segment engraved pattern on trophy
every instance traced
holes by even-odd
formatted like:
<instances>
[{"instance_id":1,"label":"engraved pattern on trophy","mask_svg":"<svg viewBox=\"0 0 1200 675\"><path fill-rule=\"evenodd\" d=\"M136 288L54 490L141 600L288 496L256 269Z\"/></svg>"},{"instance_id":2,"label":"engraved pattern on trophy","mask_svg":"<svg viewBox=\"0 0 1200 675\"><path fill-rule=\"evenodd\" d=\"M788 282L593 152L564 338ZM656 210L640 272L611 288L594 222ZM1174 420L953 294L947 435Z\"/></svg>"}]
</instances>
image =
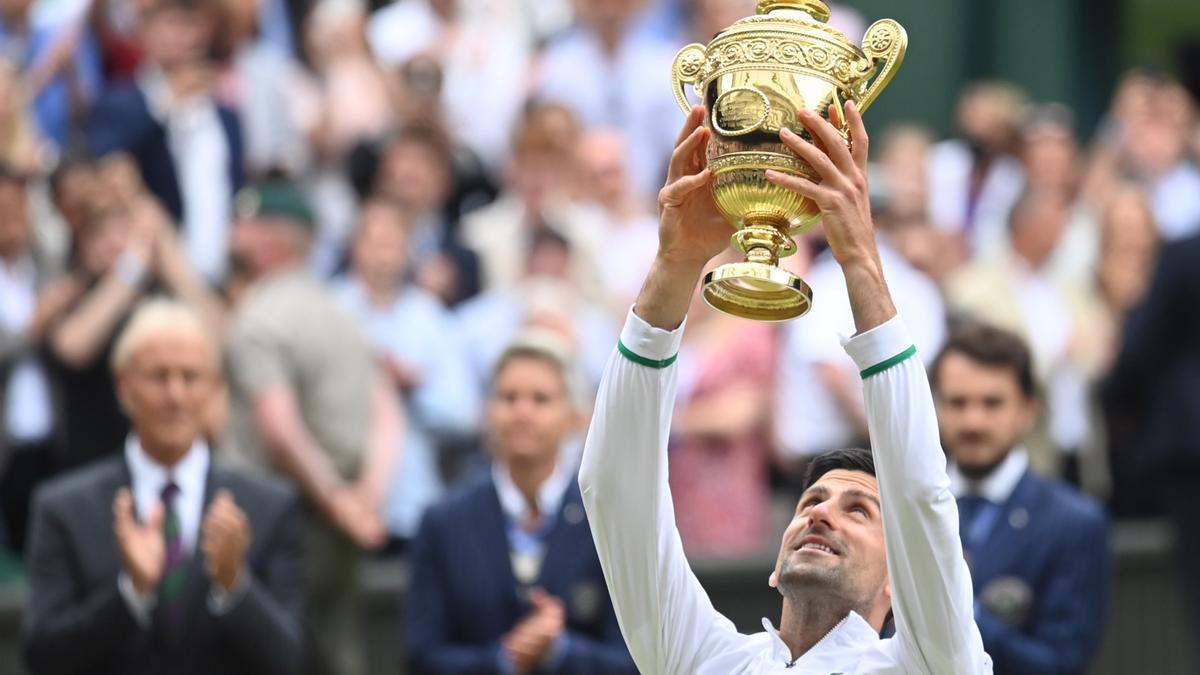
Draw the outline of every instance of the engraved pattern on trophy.
<instances>
[{"instance_id":1,"label":"engraved pattern on trophy","mask_svg":"<svg viewBox=\"0 0 1200 675\"><path fill-rule=\"evenodd\" d=\"M690 85L709 111L705 122L711 133L706 157L715 176L712 187L714 200L734 230L730 245L746 254L744 262L724 265L705 276L703 294L707 302L721 311L751 319L777 321L800 317L811 307L811 291L801 279L777 266L780 258L796 252L794 237L812 229L819 221L819 209L808 199L765 180L766 168L819 180L819 175L790 151L779 139L779 132L785 127L811 140L811 136L798 120L798 111L808 109L828 119L829 108L853 99L864 111L895 74L908 43L903 27L888 18L874 23L866 32L862 49L852 44L842 33L826 24L831 14L823 0L759 0L757 15L743 19L717 34L707 46L695 43L682 48L671 67L674 90L682 110L691 111L685 90ZM844 137L849 138L844 120L839 126Z\"/></svg>"}]
</instances>

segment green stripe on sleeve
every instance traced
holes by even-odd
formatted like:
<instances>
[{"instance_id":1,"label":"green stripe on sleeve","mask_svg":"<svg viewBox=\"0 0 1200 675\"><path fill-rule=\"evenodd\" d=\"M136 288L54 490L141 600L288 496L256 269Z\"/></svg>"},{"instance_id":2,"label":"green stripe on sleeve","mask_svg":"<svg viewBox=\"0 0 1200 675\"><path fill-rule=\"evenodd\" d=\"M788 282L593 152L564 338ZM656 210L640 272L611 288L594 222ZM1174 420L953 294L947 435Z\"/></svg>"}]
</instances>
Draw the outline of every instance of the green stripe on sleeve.
<instances>
[{"instance_id":1,"label":"green stripe on sleeve","mask_svg":"<svg viewBox=\"0 0 1200 675\"><path fill-rule=\"evenodd\" d=\"M863 380L886 370L901 363L916 354L916 349L915 345L911 345L900 353L882 362L861 371L860 375Z\"/></svg>"},{"instance_id":2,"label":"green stripe on sleeve","mask_svg":"<svg viewBox=\"0 0 1200 675\"><path fill-rule=\"evenodd\" d=\"M639 355L635 353L627 347L619 339L617 347L620 353L628 359L636 364L655 369L663 369L669 367L676 361L678 354L673 355L667 359L659 360L650 359Z\"/></svg>"}]
</instances>

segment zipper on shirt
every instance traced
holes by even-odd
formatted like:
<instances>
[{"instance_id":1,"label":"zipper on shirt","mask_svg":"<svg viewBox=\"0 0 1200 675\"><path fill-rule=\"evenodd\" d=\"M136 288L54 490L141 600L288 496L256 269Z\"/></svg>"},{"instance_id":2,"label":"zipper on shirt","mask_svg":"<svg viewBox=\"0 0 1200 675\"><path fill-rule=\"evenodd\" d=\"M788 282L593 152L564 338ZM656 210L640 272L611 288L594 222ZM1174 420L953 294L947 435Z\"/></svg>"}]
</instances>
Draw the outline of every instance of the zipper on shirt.
<instances>
[{"instance_id":1,"label":"zipper on shirt","mask_svg":"<svg viewBox=\"0 0 1200 675\"><path fill-rule=\"evenodd\" d=\"M827 633L805 653L810 652L817 648L820 644L841 627L842 627L849 618L849 613L847 615L827 631ZM803 655L785 664L785 668L791 669Z\"/></svg>"}]
</instances>

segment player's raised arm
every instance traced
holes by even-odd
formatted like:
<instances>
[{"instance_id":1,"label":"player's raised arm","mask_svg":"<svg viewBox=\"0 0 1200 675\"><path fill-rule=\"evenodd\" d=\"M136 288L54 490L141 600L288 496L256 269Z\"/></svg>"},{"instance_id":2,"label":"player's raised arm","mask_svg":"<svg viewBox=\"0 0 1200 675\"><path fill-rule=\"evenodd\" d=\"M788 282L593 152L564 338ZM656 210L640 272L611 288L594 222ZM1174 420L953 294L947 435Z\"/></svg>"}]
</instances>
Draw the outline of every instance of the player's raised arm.
<instances>
[{"instance_id":1,"label":"player's raised arm","mask_svg":"<svg viewBox=\"0 0 1200 675\"><path fill-rule=\"evenodd\" d=\"M596 545L623 635L640 670L647 673L692 673L711 654L721 652L723 640L738 638L732 624L716 613L687 563L677 531L667 479L667 445L676 384L675 362L686 311L705 263L728 244L729 228L712 203L704 154L709 132L702 126L703 108L695 109L678 140L666 185L660 195L661 219L660 250L602 380L580 470L580 485Z\"/></svg>"},{"instance_id":2,"label":"player's raised arm","mask_svg":"<svg viewBox=\"0 0 1200 675\"><path fill-rule=\"evenodd\" d=\"M806 111L800 117L822 148L785 131L783 141L822 175L820 184L798 177L767 172L769 179L813 199L822 210L824 230L833 254L843 271L858 333L845 344L864 380L866 409L882 505L889 580L897 637L891 649L905 671L954 674L990 672L991 667L974 620L971 584L959 537L957 507L950 490L927 374L890 297L877 252L867 190L867 138L860 114L852 102L845 105L851 140L849 148L830 123Z\"/></svg>"}]
</instances>

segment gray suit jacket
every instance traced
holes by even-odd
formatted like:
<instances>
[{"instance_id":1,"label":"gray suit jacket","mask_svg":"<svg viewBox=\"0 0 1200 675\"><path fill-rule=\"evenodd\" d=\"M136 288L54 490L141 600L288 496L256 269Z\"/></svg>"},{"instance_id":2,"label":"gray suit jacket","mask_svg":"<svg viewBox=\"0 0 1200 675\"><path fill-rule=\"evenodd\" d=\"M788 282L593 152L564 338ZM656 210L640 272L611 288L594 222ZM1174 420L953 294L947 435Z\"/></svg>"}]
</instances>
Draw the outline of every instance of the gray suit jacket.
<instances>
[{"instance_id":1,"label":"gray suit jacket","mask_svg":"<svg viewBox=\"0 0 1200 675\"><path fill-rule=\"evenodd\" d=\"M122 564L113 529L112 501L119 488L130 485L130 475L123 454L79 469L41 487L32 510L28 565L31 591L23 641L29 666L36 674L105 673L132 675L298 673L304 664L302 524L296 495L280 483L235 472L212 462L205 489L206 505L220 488L228 489L251 523L252 543L246 559L250 573L249 589L234 608L217 617L208 607L210 585L199 551L190 562L181 626L169 632L157 626L141 629L119 592L117 579Z\"/></svg>"}]
</instances>

